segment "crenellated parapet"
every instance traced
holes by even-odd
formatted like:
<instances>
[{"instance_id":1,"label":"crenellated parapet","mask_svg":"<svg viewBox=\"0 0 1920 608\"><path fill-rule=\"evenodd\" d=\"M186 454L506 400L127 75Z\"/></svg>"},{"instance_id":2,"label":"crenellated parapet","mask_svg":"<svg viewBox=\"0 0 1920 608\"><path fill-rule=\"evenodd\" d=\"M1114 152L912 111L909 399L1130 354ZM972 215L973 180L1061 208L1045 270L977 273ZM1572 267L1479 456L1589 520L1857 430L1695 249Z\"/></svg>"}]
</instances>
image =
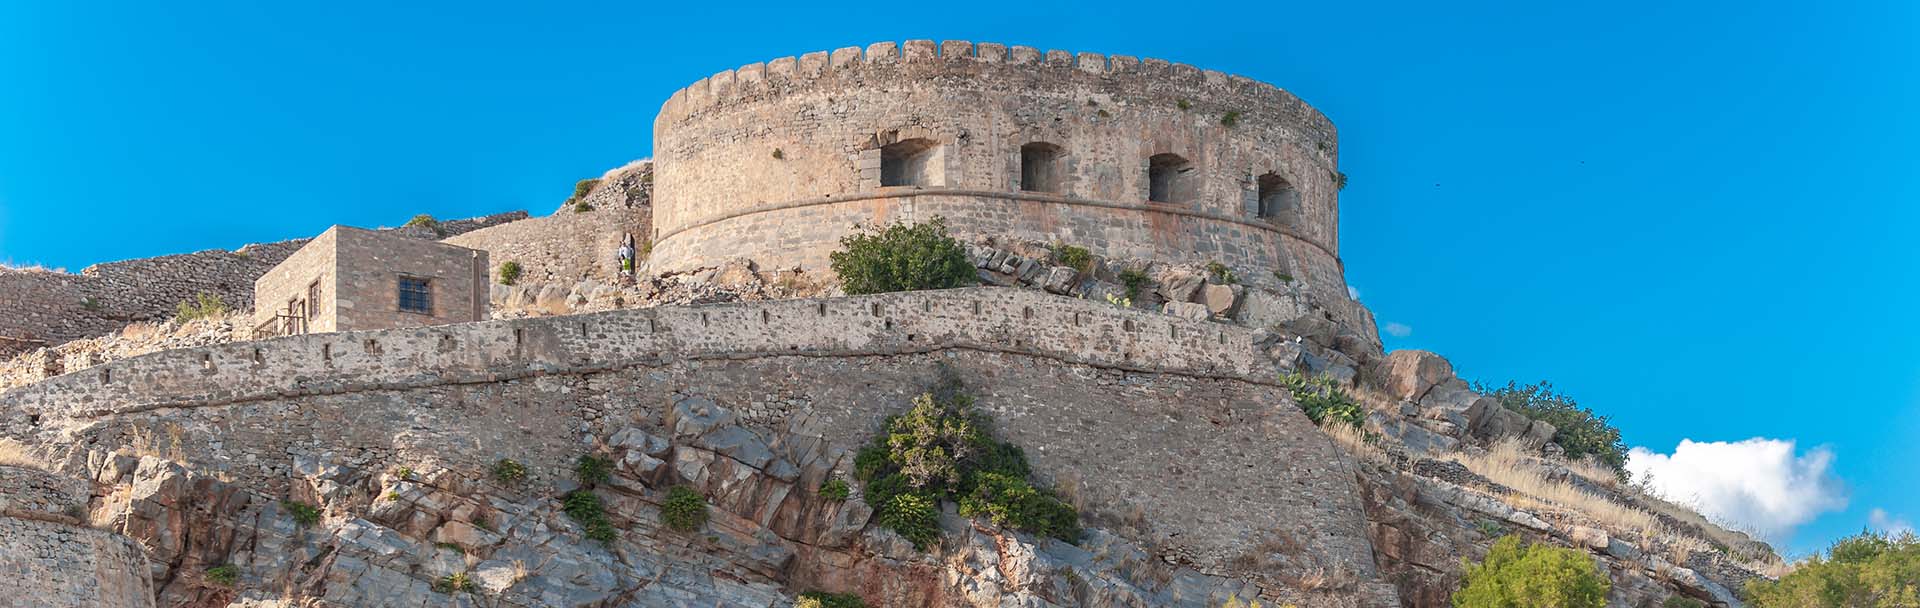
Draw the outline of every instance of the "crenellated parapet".
<instances>
[{"instance_id":1,"label":"crenellated parapet","mask_svg":"<svg viewBox=\"0 0 1920 608\"><path fill-rule=\"evenodd\" d=\"M807 53L719 72L671 95L655 121L655 198L650 269L677 272L741 256L769 266L825 270L829 255L854 225L944 218L954 233L1076 245L1108 259L1227 265L1246 282L1280 284L1293 277L1328 310L1351 310L1338 251L1338 150L1335 130L1326 117L1291 94L1264 82L1156 59L962 41L913 40Z\"/></svg>"}]
</instances>

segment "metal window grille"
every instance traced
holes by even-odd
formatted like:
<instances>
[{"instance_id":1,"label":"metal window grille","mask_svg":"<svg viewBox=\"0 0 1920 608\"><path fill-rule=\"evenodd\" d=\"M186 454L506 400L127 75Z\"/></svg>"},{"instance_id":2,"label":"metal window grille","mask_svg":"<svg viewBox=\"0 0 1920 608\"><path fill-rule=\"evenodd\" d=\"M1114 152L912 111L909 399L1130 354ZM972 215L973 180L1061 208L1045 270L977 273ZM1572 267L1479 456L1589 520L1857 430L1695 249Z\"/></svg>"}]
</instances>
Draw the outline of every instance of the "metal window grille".
<instances>
[{"instance_id":1,"label":"metal window grille","mask_svg":"<svg viewBox=\"0 0 1920 608\"><path fill-rule=\"evenodd\" d=\"M400 311L427 314L432 313L431 293L428 280L408 277L401 277L398 281L398 302Z\"/></svg>"}]
</instances>

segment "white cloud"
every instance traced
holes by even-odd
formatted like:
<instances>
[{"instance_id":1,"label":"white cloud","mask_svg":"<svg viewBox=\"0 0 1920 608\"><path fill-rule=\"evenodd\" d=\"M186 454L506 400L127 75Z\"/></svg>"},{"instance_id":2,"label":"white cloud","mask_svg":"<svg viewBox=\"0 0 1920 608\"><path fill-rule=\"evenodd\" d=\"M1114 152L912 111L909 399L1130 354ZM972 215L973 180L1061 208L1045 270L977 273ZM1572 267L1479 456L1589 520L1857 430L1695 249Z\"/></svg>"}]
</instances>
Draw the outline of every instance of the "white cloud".
<instances>
[{"instance_id":1,"label":"white cloud","mask_svg":"<svg viewBox=\"0 0 1920 608\"><path fill-rule=\"evenodd\" d=\"M1388 322L1383 329L1388 335L1399 338L1403 338L1409 336L1412 332L1411 326L1396 322Z\"/></svg>"},{"instance_id":2,"label":"white cloud","mask_svg":"<svg viewBox=\"0 0 1920 608\"><path fill-rule=\"evenodd\" d=\"M1647 479L1652 491L1671 500L1687 504L1718 523L1754 533L1773 542L1786 541L1797 527L1825 512L1844 509L1847 503L1846 491L1841 481L1830 471L1834 453L1821 446L1796 455L1795 440L1755 438L1737 442L1698 442L1683 439L1670 456L1639 447L1630 450L1627 466L1636 481Z\"/></svg>"},{"instance_id":3,"label":"white cloud","mask_svg":"<svg viewBox=\"0 0 1920 608\"><path fill-rule=\"evenodd\" d=\"M1877 531L1896 536L1901 534L1914 532L1915 528L1911 522L1903 518L1893 516L1883 509L1874 507L1869 514L1869 527Z\"/></svg>"}]
</instances>

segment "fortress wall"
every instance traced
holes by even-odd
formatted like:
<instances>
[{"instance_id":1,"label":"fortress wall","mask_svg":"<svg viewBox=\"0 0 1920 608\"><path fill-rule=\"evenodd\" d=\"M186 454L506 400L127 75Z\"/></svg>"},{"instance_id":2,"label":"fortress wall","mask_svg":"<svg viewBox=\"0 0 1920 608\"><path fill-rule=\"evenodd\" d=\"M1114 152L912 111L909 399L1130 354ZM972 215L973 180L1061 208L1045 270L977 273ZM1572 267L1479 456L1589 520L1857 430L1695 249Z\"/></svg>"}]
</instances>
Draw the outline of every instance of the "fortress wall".
<instances>
[{"instance_id":1,"label":"fortress wall","mask_svg":"<svg viewBox=\"0 0 1920 608\"><path fill-rule=\"evenodd\" d=\"M931 138L945 145L944 186L995 191L1017 191L1020 145L1038 140L1064 147L1066 196L1137 204L1147 199L1147 158L1162 151L1180 154L1195 164L1200 183L1191 209L1247 217L1254 176L1274 170L1300 190L1305 207L1295 231L1335 251L1335 136L1331 124L1295 97L1264 83L1156 60L1052 53L1044 59L1033 49L984 44L976 54L966 42L949 41L947 54L909 53L903 57L893 42L815 54L722 72L680 91L665 104L654 126L661 202L656 221L664 233L700 223L744 206L874 190L863 177L862 152L894 139ZM1220 124L1227 112L1239 112L1235 127Z\"/></svg>"},{"instance_id":2,"label":"fortress wall","mask_svg":"<svg viewBox=\"0 0 1920 608\"><path fill-rule=\"evenodd\" d=\"M142 548L124 536L88 527L73 517L76 512L83 514L91 494L88 482L29 468L0 464L0 573L7 575L0 582L0 608L55 606L82 608L143 608L155 605L147 559Z\"/></svg>"},{"instance_id":3,"label":"fortress wall","mask_svg":"<svg viewBox=\"0 0 1920 608\"><path fill-rule=\"evenodd\" d=\"M1233 265L1244 282L1276 282L1271 270L1316 280L1309 287L1329 309L1349 308L1338 249L1337 144L1333 125L1298 98L1262 82L1157 60L952 41L908 41L820 52L724 71L673 94L655 121L658 197L652 270L671 271L725 257L746 256L767 265L819 268L854 224L947 217L953 231L1086 246L1098 255ZM933 186L879 187L878 146L917 137L941 144ZM1158 153L1177 153L1193 163L1194 197L1186 203L1148 202L1148 158ZM1021 192L1021 145L1042 141L1062 147L1058 193ZM1272 172L1284 177L1299 194L1299 207L1280 218L1259 217L1257 177ZM1221 124L1228 112L1237 112L1234 126Z\"/></svg>"},{"instance_id":4,"label":"fortress wall","mask_svg":"<svg viewBox=\"0 0 1920 608\"><path fill-rule=\"evenodd\" d=\"M645 163L631 170L610 175L586 197L592 211L575 212L572 207L563 207L551 215L492 226L445 239L445 243L488 251L490 255L489 277L497 282L499 265L514 260L522 267L520 282L569 284L585 279L613 280L618 274L617 252L625 234L632 233L637 245L647 242L651 233L651 163Z\"/></svg>"},{"instance_id":5,"label":"fortress wall","mask_svg":"<svg viewBox=\"0 0 1920 608\"><path fill-rule=\"evenodd\" d=\"M43 418L87 418L146 410L395 387L495 381L503 378L611 369L675 358L728 358L772 353L827 355L890 354L956 346L996 351L1042 353L1065 360L1137 370L1208 374L1273 382L1256 362L1251 331L1236 326L1192 321L1028 290L971 288L816 300L792 300L614 311L598 314L495 321L381 331L316 334L166 351L120 360L0 393L0 411L10 432L27 432Z\"/></svg>"},{"instance_id":6,"label":"fortress wall","mask_svg":"<svg viewBox=\"0 0 1920 608\"><path fill-rule=\"evenodd\" d=\"M590 442L631 425L668 436L671 405L689 394L713 400L769 441L823 441L843 455L867 441L878 420L903 410L947 366L995 419L997 432L1025 448L1040 477L1073 488L1090 516L1106 522L1137 521L1137 537L1204 568L1222 566L1274 543L1300 543L1299 562L1371 573L1372 563L1351 464L1297 409L1254 350L1252 332L1234 326L1190 321L1024 290L978 288L820 300L794 300L639 310L374 332L312 335L160 353L116 362L0 395L0 410L10 414L0 433L32 444L118 446L136 434L179 437L187 463L269 493L286 492L314 471L344 466L347 480L403 466L424 470L439 465L478 476L500 457L527 464L530 488L551 488Z\"/></svg>"},{"instance_id":7,"label":"fortress wall","mask_svg":"<svg viewBox=\"0 0 1920 608\"><path fill-rule=\"evenodd\" d=\"M39 339L51 347L71 340L107 334L135 321L168 319L174 315L178 304L204 293L219 295L230 308L241 310L251 309L254 281L310 240L297 239L265 244L251 244L234 251L216 250L103 263L90 266L77 275L47 272L0 271L0 337ZM390 229L413 237L435 239L525 217L524 210L464 220L441 222L439 231L417 228ZM9 355L7 343L0 341L0 356Z\"/></svg>"}]
</instances>

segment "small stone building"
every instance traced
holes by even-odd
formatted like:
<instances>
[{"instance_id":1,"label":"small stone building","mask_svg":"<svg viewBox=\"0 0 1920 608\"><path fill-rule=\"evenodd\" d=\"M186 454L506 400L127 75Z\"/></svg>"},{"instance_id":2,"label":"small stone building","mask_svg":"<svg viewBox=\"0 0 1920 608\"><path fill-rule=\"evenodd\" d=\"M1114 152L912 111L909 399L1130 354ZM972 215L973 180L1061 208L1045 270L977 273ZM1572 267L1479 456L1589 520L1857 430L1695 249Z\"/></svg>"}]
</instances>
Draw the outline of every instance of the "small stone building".
<instances>
[{"instance_id":1,"label":"small stone building","mask_svg":"<svg viewBox=\"0 0 1920 608\"><path fill-rule=\"evenodd\" d=\"M366 330L479 321L488 318L488 252L346 226L331 227L254 282L254 336L259 337L324 332Z\"/></svg>"}]
</instances>

